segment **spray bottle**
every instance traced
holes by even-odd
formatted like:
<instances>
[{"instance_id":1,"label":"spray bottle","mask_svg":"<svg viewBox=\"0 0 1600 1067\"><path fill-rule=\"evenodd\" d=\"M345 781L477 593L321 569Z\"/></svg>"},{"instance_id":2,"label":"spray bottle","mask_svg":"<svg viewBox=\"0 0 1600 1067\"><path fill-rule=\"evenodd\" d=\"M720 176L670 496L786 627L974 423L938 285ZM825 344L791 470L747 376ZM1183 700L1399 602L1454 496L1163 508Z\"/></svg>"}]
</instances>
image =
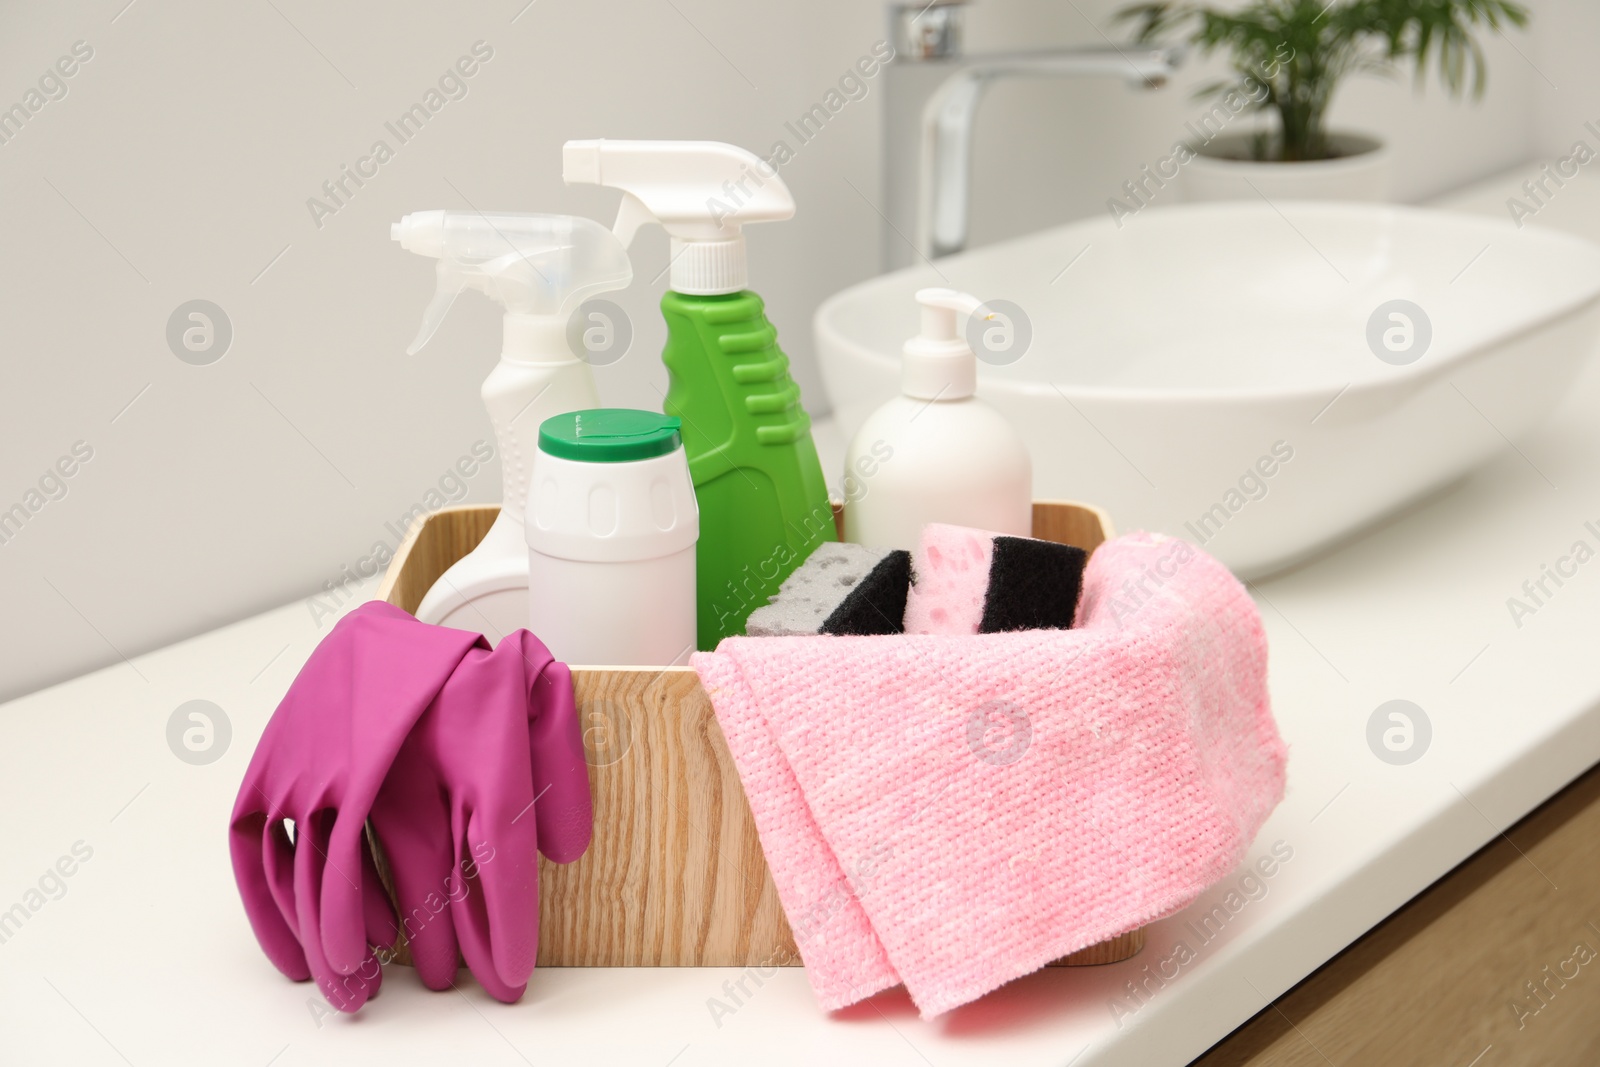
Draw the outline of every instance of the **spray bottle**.
<instances>
[{"instance_id":1,"label":"spray bottle","mask_svg":"<svg viewBox=\"0 0 1600 1067\"><path fill-rule=\"evenodd\" d=\"M633 275L625 249L607 229L587 218L555 215L427 211L406 215L390 232L405 250L437 258L438 287L408 352L414 354L430 340L457 297L468 288L481 291L505 307L503 354L481 389L501 458L503 489L501 511L478 547L450 567L427 592L415 614L421 621L479 631L495 640L529 624L528 549L523 532L530 463L536 450L540 425L550 416L599 406L592 370L568 335L574 310L593 294L627 287Z\"/></svg>"},{"instance_id":2,"label":"spray bottle","mask_svg":"<svg viewBox=\"0 0 1600 1067\"><path fill-rule=\"evenodd\" d=\"M681 420L683 441L699 507L700 534L697 546L698 647L711 650L723 636L742 634L749 611L766 603L789 573L820 543L837 539L828 495L806 414L760 297L747 289L744 224L786 219L794 214L794 201L773 167L741 148L713 141L579 140L564 145L564 179L570 184L598 184L624 192L614 232L625 248L644 223L659 222L671 237L670 283L661 303L669 334L663 357L670 376L663 411Z\"/></svg>"}]
</instances>

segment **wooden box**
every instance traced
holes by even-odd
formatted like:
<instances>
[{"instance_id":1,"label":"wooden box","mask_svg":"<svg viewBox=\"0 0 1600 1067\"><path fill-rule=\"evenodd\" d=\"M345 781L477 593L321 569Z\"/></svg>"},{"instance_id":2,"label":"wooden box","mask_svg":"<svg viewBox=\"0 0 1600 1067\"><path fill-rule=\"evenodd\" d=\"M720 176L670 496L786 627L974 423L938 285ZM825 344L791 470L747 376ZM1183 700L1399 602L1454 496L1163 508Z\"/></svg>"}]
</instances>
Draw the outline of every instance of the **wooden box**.
<instances>
[{"instance_id":1,"label":"wooden box","mask_svg":"<svg viewBox=\"0 0 1600 1067\"><path fill-rule=\"evenodd\" d=\"M572 675L589 758L595 823L592 844L581 859L565 866L541 861L539 966L748 966L797 959L795 945L769 873L740 781L709 701L692 668L600 668L573 665ZM429 587L449 566L479 543L499 511L497 507L459 506L432 513L414 527L388 568L377 597L413 613ZM1041 502L1034 505L1034 535L1091 550L1113 534L1107 517L1096 508L1066 502ZM1064 966L1105 963L1127 958L1143 947L1142 929L1065 957Z\"/></svg>"}]
</instances>

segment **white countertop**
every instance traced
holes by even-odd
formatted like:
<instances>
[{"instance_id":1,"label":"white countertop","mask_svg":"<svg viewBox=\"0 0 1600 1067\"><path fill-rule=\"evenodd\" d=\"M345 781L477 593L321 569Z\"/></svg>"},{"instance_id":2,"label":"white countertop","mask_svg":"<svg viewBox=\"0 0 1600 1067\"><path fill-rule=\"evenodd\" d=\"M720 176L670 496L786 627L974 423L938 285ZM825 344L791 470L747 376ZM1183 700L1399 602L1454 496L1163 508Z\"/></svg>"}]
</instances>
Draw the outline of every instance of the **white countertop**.
<instances>
[{"instance_id":1,"label":"white countertop","mask_svg":"<svg viewBox=\"0 0 1600 1067\"><path fill-rule=\"evenodd\" d=\"M1227 879L1186 912L1156 925L1141 956L1113 967L1045 970L932 1022L922 1022L900 990L830 1017L817 1010L799 969L782 970L730 1016L715 1019L707 1005L739 971L541 969L518 1006L494 1003L463 975L461 993L429 994L402 968L390 968L382 995L355 1018L326 1015L312 986L285 981L258 950L236 896L225 843L226 818L252 748L276 703L329 623L298 603L0 706L0 912L24 900L61 857L93 850L65 879L46 878L42 906L0 945L0 1063L114 1064L591 1063L671 1065L776 1063L1165 1065L1187 1063L1600 758L1600 672L1594 668L1600 561L1587 563L1518 628L1505 602L1580 538L1600 548L1600 453L1600 372L1590 372L1545 429L1470 478L1316 562L1263 584L1257 592L1271 643L1273 703L1291 751L1288 796L1261 833L1250 857L1293 851L1266 880ZM1434 733L1426 756L1407 767L1384 764L1367 748L1366 723L1377 705L1401 697L1424 708ZM165 740L169 716L188 699L212 700L229 715L234 737L219 761L196 767L176 759ZM1600 198L1592 181L1549 208L1549 217L1600 238ZM1173 954L1180 938L1194 953L1169 981L1115 1017L1112 1000ZM1503 214L1505 197L1526 175L1521 170L1452 204ZM1204 945L1191 924L1221 903L1227 917ZM1465 1035L1459 1048L1439 1048L1438 1063L1469 1063L1480 1052Z\"/></svg>"}]
</instances>

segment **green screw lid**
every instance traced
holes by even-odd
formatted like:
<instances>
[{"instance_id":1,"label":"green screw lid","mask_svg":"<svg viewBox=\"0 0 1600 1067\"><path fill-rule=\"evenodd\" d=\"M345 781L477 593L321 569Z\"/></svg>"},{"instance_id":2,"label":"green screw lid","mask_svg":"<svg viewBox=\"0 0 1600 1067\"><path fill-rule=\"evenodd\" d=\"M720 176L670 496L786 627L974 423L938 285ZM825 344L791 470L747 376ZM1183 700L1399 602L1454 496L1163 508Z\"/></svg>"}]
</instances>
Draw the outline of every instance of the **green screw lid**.
<instances>
[{"instance_id":1,"label":"green screw lid","mask_svg":"<svg viewBox=\"0 0 1600 1067\"><path fill-rule=\"evenodd\" d=\"M549 455L584 462L608 463L638 461L668 454L682 447L679 419L654 412L619 408L597 408L566 413L546 419L540 426L538 448Z\"/></svg>"}]
</instances>

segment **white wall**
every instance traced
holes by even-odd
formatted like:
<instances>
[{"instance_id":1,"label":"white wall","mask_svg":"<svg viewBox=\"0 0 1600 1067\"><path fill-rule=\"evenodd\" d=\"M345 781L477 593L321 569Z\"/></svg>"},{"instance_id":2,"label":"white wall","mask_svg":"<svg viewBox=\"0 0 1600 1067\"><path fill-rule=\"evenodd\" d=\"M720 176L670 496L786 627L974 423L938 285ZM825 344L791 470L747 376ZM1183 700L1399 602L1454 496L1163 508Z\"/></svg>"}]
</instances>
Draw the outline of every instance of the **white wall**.
<instances>
[{"instance_id":1,"label":"white wall","mask_svg":"<svg viewBox=\"0 0 1600 1067\"><path fill-rule=\"evenodd\" d=\"M488 428L475 392L497 355L498 317L485 301L463 299L429 350L403 355L432 286L430 264L389 244L387 225L407 211L434 207L566 211L609 217L616 195L561 185L558 146L567 137L706 137L765 149L882 35L883 11L873 0L819 0L803 5L737 0L505 0L491 4L140 1L7 5L0 17L0 107L19 99L78 40L94 54L0 151L4 357L0 362L0 510L29 501L43 474L80 441L93 453L0 549L0 600L7 608L0 697L16 694L310 594L379 545L395 545L391 522L423 497ZM1137 165L1165 152L1197 105L1186 95L1198 69L1173 90L1146 95L1099 83L999 87L983 107L973 235L981 243L1097 211ZM797 221L751 231L752 270L814 411L826 408L810 356L809 315L824 295L876 272L878 219L856 192L878 190L876 99L872 95L843 112L783 170L803 212ZM1513 164L1556 136L1535 121L1537 73L1506 44L1493 43L1491 96L1473 109L1403 85L1355 85L1339 100L1339 122L1385 133L1399 146L1400 195L1415 199ZM384 124L422 96L478 40L494 53L451 101L335 214L315 225L306 200L386 133ZM974 49L1099 42L1114 3L989 0L969 13ZM599 374L607 403L658 405L662 236L649 232L635 245L638 283L622 298L638 330L631 355ZM209 367L181 363L165 341L168 316L196 297L219 304L234 327L228 353ZM499 474L491 469L471 479L467 500L495 501ZM1558 31L1539 38L1572 65L1588 59ZM1549 23L1572 17L1587 0L1545 0Z\"/></svg>"},{"instance_id":2,"label":"white wall","mask_svg":"<svg viewBox=\"0 0 1600 1067\"><path fill-rule=\"evenodd\" d=\"M1591 148L1600 152L1600 138L1584 127L1589 122L1600 128L1600 19L1600 5L1586 0L1532 0L1536 21L1533 28L1534 46L1528 55L1536 71L1531 83L1535 101L1536 131L1540 155L1544 159L1568 154L1577 140L1586 141Z\"/></svg>"}]
</instances>

